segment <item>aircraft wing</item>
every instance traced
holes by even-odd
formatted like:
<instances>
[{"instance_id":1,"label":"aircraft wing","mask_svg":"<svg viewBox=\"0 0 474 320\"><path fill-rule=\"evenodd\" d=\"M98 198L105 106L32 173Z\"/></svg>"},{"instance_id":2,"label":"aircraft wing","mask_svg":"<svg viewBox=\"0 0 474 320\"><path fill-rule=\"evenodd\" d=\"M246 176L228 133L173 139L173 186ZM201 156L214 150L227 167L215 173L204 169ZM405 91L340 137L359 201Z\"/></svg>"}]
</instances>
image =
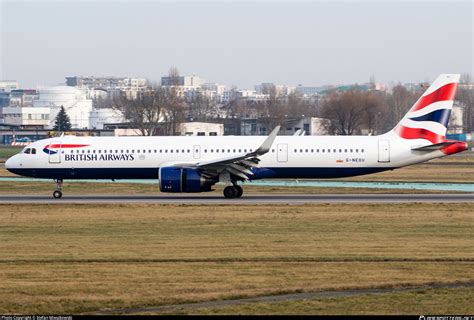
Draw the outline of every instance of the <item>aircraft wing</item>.
<instances>
[{"instance_id":1,"label":"aircraft wing","mask_svg":"<svg viewBox=\"0 0 474 320\"><path fill-rule=\"evenodd\" d=\"M203 174L210 177L218 175L224 172L234 175L244 180L248 180L249 176L253 175L251 168L257 167L260 160L258 157L268 153L280 129L280 126L276 126L265 140L260 147L255 150L248 153L235 155L227 157L219 158L205 161L190 163L168 163L165 165L169 165L183 167L199 168L203 170Z\"/></svg>"},{"instance_id":2,"label":"aircraft wing","mask_svg":"<svg viewBox=\"0 0 474 320\"><path fill-rule=\"evenodd\" d=\"M258 149L245 154L242 154L229 157L215 159L196 163L196 167L201 168L210 173L214 172L219 174L223 172L227 172L244 180L248 180L249 176L253 175L251 168L257 167L260 160L258 157L267 153L270 149L280 129L280 126L276 126Z\"/></svg>"}]
</instances>

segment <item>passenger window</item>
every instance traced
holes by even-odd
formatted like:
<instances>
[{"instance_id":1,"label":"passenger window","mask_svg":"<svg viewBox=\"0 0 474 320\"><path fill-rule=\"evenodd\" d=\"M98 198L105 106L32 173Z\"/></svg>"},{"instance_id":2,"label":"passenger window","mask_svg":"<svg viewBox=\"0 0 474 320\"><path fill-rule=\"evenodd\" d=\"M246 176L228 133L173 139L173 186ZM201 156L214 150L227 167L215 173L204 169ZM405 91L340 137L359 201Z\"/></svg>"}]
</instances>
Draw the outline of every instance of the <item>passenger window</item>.
<instances>
[{"instance_id":1,"label":"passenger window","mask_svg":"<svg viewBox=\"0 0 474 320\"><path fill-rule=\"evenodd\" d=\"M297 153L297 149L294 149L294 152Z\"/></svg>"},{"instance_id":2,"label":"passenger window","mask_svg":"<svg viewBox=\"0 0 474 320\"><path fill-rule=\"evenodd\" d=\"M359 150L358 149L354 150L356 151L357 154Z\"/></svg>"}]
</instances>

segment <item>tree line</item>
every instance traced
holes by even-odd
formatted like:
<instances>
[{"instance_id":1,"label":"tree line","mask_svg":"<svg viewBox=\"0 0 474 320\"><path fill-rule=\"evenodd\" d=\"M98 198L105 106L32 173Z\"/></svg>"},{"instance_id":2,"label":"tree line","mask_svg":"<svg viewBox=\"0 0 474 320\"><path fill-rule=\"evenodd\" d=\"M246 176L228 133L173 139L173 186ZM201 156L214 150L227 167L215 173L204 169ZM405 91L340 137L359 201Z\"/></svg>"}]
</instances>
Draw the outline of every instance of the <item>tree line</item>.
<instances>
[{"instance_id":1,"label":"tree line","mask_svg":"<svg viewBox=\"0 0 474 320\"><path fill-rule=\"evenodd\" d=\"M318 117L328 119L325 131L332 135L352 135L367 132L374 135L386 132L395 126L426 89L422 84L417 90L408 90L405 86L398 84L389 92L373 90L362 90L356 86L352 90L328 92L322 95L308 99L297 93L293 93L284 96L278 93L275 86L269 85L264 88L265 99L252 100L236 97L222 104L211 97L198 92L185 96L179 85L179 72L175 67L169 70L170 85L164 86L155 86L146 91L138 93L137 97L128 97L123 93L108 102L113 107L120 110L131 127L139 130L142 135L155 135L159 129L161 135L174 135L179 133L179 124L186 121L220 122L224 119L234 119L238 121L243 118L256 118L266 128L266 132L270 131L276 126L303 117ZM474 89L462 86L458 86L457 100L465 104L464 113L465 132L473 130L474 120ZM461 83L470 83L470 78L464 74Z\"/></svg>"}]
</instances>

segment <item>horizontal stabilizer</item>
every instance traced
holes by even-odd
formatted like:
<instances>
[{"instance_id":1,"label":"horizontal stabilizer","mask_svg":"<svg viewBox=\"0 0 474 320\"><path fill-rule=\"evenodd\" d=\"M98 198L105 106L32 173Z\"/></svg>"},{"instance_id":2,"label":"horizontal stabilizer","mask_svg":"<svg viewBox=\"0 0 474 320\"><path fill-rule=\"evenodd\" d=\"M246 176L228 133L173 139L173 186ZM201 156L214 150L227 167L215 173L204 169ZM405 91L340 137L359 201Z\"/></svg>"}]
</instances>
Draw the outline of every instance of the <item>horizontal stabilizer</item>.
<instances>
[{"instance_id":1,"label":"horizontal stabilizer","mask_svg":"<svg viewBox=\"0 0 474 320\"><path fill-rule=\"evenodd\" d=\"M433 151L440 150L446 147L460 143L460 141L452 140L448 140L442 142L425 146L421 147L416 147L412 148L412 150L417 151L422 151L429 152Z\"/></svg>"}]
</instances>

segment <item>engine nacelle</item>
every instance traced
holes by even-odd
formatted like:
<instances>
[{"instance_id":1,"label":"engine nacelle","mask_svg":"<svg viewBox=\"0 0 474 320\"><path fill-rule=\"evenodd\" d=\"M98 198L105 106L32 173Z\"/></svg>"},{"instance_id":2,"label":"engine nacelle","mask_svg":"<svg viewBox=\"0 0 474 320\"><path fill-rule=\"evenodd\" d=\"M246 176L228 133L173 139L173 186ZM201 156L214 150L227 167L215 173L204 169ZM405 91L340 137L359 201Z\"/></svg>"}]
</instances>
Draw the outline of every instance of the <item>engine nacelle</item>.
<instances>
[{"instance_id":1,"label":"engine nacelle","mask_svg":"<svg viewBox=\"0 0 474 320\"><path fill-rule=\"evenodd\" d=\"M186 192L190 193L195 192L205 192L212 191L211 186L217 182L213 180L202 177L201 173L199 170L192 168L170 167L163 167L159 169L159 183L161 192L171 192L175 193Z\"/></svg>"}]
</instances>

